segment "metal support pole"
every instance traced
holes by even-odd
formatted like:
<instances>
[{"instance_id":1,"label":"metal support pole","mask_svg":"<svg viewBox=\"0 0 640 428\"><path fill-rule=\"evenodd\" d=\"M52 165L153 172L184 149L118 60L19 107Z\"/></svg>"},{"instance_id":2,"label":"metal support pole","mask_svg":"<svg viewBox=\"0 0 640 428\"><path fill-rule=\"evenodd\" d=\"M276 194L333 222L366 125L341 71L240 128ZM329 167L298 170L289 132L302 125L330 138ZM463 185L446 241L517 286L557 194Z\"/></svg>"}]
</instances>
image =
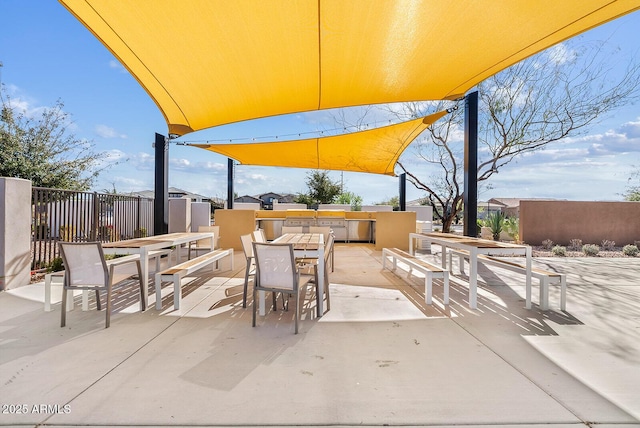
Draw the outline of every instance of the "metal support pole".
<instances>
[{"instance_id":1,"label":"metal support pole","mask_svg":"<svg viewBox=\"0 0 640 428\"><path fill-rule=\"evenodd\" d=\"M463 215L464 227L463 232L465 236L477 237L477 231L477 153L478 145L477 141L478 137L478 92L474 91L466 95L465 100L465 112L464 151L464 176Z\"/></svg>"},{"instance_id":2,"label":"metal support pole","mask_svg":"<svg viewBox=\"0 0 640 428\"><path fill-rule=\"evenodd\" d=\"M228 188L227 195L227 209L233 209L234 197L234 189L233 185L234 177L234 162L232 158L228 158L228 173L227 190Z\"/></svg>"},{"instance_id":3,"label":"metal support pole","mask_svg":"<svg viewBox=\"0 0 640 428\"><path fill-rule=\"evenodd\" d=\"M406 211L406 173L403 173L399 175L399 211Z\"/></svg>"},{"instance_id":4,"label":"metal support pole","mask_svg":"<svg viewBox=\"0 0 640 428\"><path fill-rule=\"evenodd\" d=\"M164 234L168 233L168 145L168 139L163 135L156 133L154 145L155 151L155 176L154 191L155 195L154 200L154 235Z\"/></svg>"},{"instance_id":5,"label":"metal support pole","mask_svg":"<svg viewBox=\"0 0 640 428\"><path fill-rule=\"evenodd\" d=\"M93 191L92 200L92 222L90 238L91 241L96 241L98 237L98 229L100 225L99 222L99 206L98 193Z\"/></svg>"}]
</instances>

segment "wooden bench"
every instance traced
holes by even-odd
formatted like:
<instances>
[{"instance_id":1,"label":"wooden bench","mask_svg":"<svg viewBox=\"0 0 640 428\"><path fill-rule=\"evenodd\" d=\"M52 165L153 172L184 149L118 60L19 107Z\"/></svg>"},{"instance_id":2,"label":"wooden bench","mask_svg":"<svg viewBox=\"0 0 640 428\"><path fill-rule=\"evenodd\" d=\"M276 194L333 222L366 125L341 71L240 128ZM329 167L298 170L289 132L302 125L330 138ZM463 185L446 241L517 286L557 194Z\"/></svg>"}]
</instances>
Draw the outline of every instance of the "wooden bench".
<instances>
[{"instance_id":1,"label":"wooden bench","mask_svg":"<svg viewBox=\"0 0 640 428\"><path fill-rule=\"evenodd\" d=\"M44 307L44 311L51 311L51 288L54 282L62 285L64 280L65 270L45 274L44 283L45 292ZM108 267L129 263L140 259L140 255L138 254L125 255L127 256L113 258L105 261ZM156 259L156 272L160 269L161 256L170 255L171 251L170 249L162 249L160 250L155 250L150 252L149 259ZM83 311L88 311L88 291L83 291L82 307ZM73 293L68 293L67 310L73 310L74 306L73 301Z\"/></svg>"},{"instance_id":2,"label":"wooden bench","mask_svg":"<svg viewBox=\"0 0 640 428\"><path fill-rule=\"evenodd\" d=\"M559 284L561 289L561 296L560 307L562 311L566 310L566 275L561 273L550 271L532 267L531 275L539 280L540 288L540 308L543 310L549 310L549 284ZM478 262L488 265L492 265L519 273L526 274L526 267L516 262L500 259L485 255L478 255ZM460 273L464 273L464 260L469 258L469 253L463 250L449 249L448 254L449 270L452 274L452 256L456 254L459 258ZM530 308L531 303L527 301L527 308Z\"/></svg>"},{"instance_id":3,"label":"wooden bench","mask_svg":"<svg viewBox=\"0 0 640 428\"><path fill-rule=\"evenodd\" d=\"M432 305L432 281L434 278L443 280L444 284L444 304L449 304L449 272L440 267L426 261L418 258L404 251L397 248L383 248L383 270L386 266L387 258L391 258L392 262L392 271L396 270L398 260L406 263L409 267L409 275L411 275L413 269L422 272L425 276L425 302Z\"/></svg>"},{"instance_id":4,"label":"wooden bench","mask_svg":"<svg viewBox=\"0 0 640 428\"><path fill-rule=\"evenodd\" d=\"M233 270L233 249L219 249L204 254L176 265L172 267L156 273L155 278L156 310L162 310L161 285L162 281L171 281L174 285L174 309L179 309L181 300L181 278L190 274L210 264L215 266L214 262L218 261L225 257L230 257L231 261L231 270Z\"/></svg>"}]
</instances>

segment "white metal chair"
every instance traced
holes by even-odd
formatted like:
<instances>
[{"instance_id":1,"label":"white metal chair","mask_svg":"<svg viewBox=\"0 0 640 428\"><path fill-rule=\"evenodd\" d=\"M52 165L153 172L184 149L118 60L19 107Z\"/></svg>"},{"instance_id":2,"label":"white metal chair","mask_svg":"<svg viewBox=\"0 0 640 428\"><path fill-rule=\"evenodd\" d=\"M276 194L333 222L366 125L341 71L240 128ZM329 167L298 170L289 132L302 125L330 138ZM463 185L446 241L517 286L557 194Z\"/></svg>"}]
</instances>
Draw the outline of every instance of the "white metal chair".
<instances>
[{"instance_id":1,"label":"white metal chair","mask_svg":"<svg viewBox=\"0 0 640 428\"><path fill-rule=\"evenodd\" d=\"M314 277L313 281L316 287L316 296L318 301L326 296L327 306L326 305L327 311L330 310L330 305L329 272L328 265L330 257L333 253L334 236L330 234L328 239L325 243L324 260L324 296L319 296L318 277L318 269L319 265L318 260L309 259L305 259L306 264L301 266L300 267L305 274L312 274ZM320 307L317 303L317 317L323 316L320 312Z\"/></svg>"},{"instance_id":2,"label":"white metal chair","mask_svg":"<svg viewBox=\"0 0 640 428\"><path fill-rule=\"evenodd\" d=\"M333 273L334 269L334 259L333 244L333 240L330 248L326 245L329 241L330 236L335 237L333 230L328 226L309 226L309 233L319 233L323 234L325 246L325 251L330 250L330 254L331 270ZM326 251L325 253L325 259L326 257ZM329 259L326 260L329 261Z\"/></svg>"},{"instance_id":3,"label":"white metal chair","mask_svg":"<svg viewBox=\"0 0 640 428\"><path fill-rule=\"evenodd\" d=\"M192 257L192 251L195 252L195 256L197 257L199 252L206 253L218 248L219 236L219 232L220 226L198 226L198 232L212 232L214 235L214 248L211 248L211 243L210 239L204 239L198 240L189 247L188 258L191 259Z\"/></svg>"},{"instance_id":4,"label":"white metal chair","mask_svg":"<svg viewBox=\"0 0 640 428\"><path fill-rule=\"evenodd\" d=\"M255 276L255 263L252 244L253 242L251 234L247 234L240 236L242 246L246 261L245 278L244 282L243 299L243 308L246 308L247 297L248 293L248 288L249 278Z\"/></svg>"},{"instance_id":5,"label":"white metal chair","mask_svg":"<svg viewBox=\"0 0 640 428\"><path fill-rule=\"evenodd\" d=\"M263 229L257 229L252 232L253 241L256 242L262 243L266 243L267 241L265 233Z\"/></svg>"},{"instance_id":6,"label":"white metal chair","mask_svg":"<svg viewBox=\"0 0 640 428\"><path fill-rule=\"evenodd\" d=\"M133 260L124 260L123 263L111 262L108 268L100 242L87 242L83 243L59 243L60 251L65 268L63 287L61 321L61 327L66 326L66 318L67 292L75 290L96 290L96 308L101 311L100 290L106 290L106 317L105 328L110 327L111 302L112 287L114 283L114 268L128 263L136 263L138 279L142 278L141 266L139 259ZM142 282L140 282L141 302L142 310L145 310L146 303L143 297ZM124 279L129 278L133 275L127 275Z\"/></svg>"},{"instance_id":7,"label":"white metal chair","mask_svg":"<svg viewBox=\"0 0 640 428\"><path fill-rule=\"evenodd\" d=\"M303 233L303 227L301 226L282 226L281 233L282 231L282 235L289 233Z\"/></svg>"},{"instance_id":8,"label":"white metal chair","mask_svg":"<svg viewBox=\"0 0 640 428\"><path fill-rule=\"evenodd\" d=\"M307 285L313 277L309 275L302 275L297 268L292 245L288 244L258 243L254 242L253 245L254 256L256 261L256 270L253 295L253 318L252 326L256 327L256 315L258 300L257 291L269 291L275 294L279 292L289 294L294 296L296 300L295 311L295 334L298 334L298 322L300 311L300 290L305 289Z\"/></svg>"}]
</instances>

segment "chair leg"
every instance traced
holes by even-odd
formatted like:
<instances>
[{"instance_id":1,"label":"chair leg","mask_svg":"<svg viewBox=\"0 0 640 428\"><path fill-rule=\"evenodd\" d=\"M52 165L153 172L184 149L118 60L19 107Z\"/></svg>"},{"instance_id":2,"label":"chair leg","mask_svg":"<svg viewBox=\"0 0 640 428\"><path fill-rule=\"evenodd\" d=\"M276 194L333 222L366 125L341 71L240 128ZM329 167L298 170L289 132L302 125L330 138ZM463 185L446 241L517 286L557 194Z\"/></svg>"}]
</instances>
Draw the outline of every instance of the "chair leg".
<instances>
[{"instance_id":1,"label":"chair leg","mask_svg":"<svg viewBox=\"0 0 640 428\"><path fill-rule=\"evenodd\" d=\"M97 310L100 311L101 309L101 305L99 292L96 288L95 292L96 294L96 302Z\"/></svg>"},{"instance_id":2,"label":"chair leg","mask_svg":"<svg viewBox=\"0 0 640 428\"><path fill-rule=\"evenodd\" d=\"M66 319L67 293L67 288L63 286L62 301L61 325L61 327L65 327L66 323Z\"/></svg>"},{"instance_id":3,"label":"chair leg","mask_svg":"<svg viewBox=\"0 0 640 428\"><path fill-rule=\"evenodd\" d=\"M140 293L141 307L141 311L145 311L146 309L146 300L144 297L144 291L142 277L141 265L139 260L137 260L136 263L138 273L139 283ZM160 257L159 255L158 257L158 262L156 263L159 263ZM159 271L159 265L158 268L156 271Z\"/></svg>"},{"instance_id":4,"label":"chair leg","mask_svg":"<svg viewBox=\"0 0 640 428\"><path fill-rule=\"evenodd\" d=\"M243 294L243 303L242 308L246 308L247 297L248 293L248 284L250 272L250 269L249 260L247 260L247 265L245 273L244 287Z\"/></svg>"},{"instance_id":5,"label":"chair leg","mask_svg":"<svg viewBox=\"0 0 640 428\"><path fill-rule=\"evenodd\" d=\"M324 293L326 294L327 302L327 311L329 311L331 309L330 304L330 283L328 277L328 272L326 272L325 275L325 282Z\"/></svg>"},{"instance_id":6,"label":"chair leg","mask_svg":"<svg viewBox=\"0 0 640 428\"><path fill-rule=\"evenodd\" d=\"M334 272L334 250L332 247L331 252L331 272Z\"/></svg>"},{"instance_id":7,"label":"chair leg","mask_svg":"<svg viewBox=\"0 0 640 428\"><path fill-rule=\"evenodd\" d=\"M323 298L324 297L320 295L319 291L318 270L318 265L314 263L313 269L314 267L314 278L316 301L316 310L317 316L318 318L322 316L320 312L320 302Z\"/></svg>"},{"instance_id":8,"label":"chair leg","mask_svg":"<svg viewBox=\"0 0 640 428\"><path fill-rule=\"evenodd\" d=\"M298 294L295 295L296 299L295 312L294 317L295 315L295 334L298 334L298 321L300 314L300 295L298 291Z\"/></svg>"},{"instance_id":9,"label":"chair leg","mask_svg":"<svg viewBox=\"0 0 640 428\"><path fill-rule=\"evenodd\" d=\"M106 299L106 317L105 328L109 328L110 326L111 305L112 284L110 282L107 288Z\"/></svg>"},{"instance_id":10,"label":"chair leg","mask_svg":"<svg viewBox=\"0 0 640 428\"><path fill-rule=\"evenodd\" d=\"M255 327L256 325L256 309L257 299L255 287L253 293L252 311L253 315L252 316L252 326ZM246 292L246 287L245 290Z\"/></svg>"}]
</instances>

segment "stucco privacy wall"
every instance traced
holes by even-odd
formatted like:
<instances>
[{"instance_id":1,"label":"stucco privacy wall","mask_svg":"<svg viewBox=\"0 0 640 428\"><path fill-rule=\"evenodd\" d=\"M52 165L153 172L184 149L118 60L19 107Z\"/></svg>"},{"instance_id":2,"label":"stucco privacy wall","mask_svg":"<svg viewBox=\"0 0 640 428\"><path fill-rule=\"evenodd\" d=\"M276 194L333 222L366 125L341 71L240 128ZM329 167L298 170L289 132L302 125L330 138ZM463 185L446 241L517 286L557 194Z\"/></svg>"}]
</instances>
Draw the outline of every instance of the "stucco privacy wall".
<instances>
[{"instance_id":1,"label":"stucco privacy wall","mask_svg":"<svg viewBox=\"0 0 640 428\"><path fill-rule=\"evenodd\" d=\"M604 202L582 201L542 201L522 200L520 204L520 238L526 243L532 245L540 245L544 239L550 239L555 243L562 245L568 245L571 239L581 239L583 243L600 244L604 239L614 241L618 247L640 241L640 202Z\"/></svg>"},{"instance_id":2,"label":"stucco privacy wall","mask_svg":"<svg viewBox=\"0 0 640 428\"><path fill-rule=\"evenodd\" d=\"M6 290L29 284L30 280L30 259L31 221L32 217L31 208L31 181L22 179L0 177L0 290Z\"/></svg>"}]
</instances>

